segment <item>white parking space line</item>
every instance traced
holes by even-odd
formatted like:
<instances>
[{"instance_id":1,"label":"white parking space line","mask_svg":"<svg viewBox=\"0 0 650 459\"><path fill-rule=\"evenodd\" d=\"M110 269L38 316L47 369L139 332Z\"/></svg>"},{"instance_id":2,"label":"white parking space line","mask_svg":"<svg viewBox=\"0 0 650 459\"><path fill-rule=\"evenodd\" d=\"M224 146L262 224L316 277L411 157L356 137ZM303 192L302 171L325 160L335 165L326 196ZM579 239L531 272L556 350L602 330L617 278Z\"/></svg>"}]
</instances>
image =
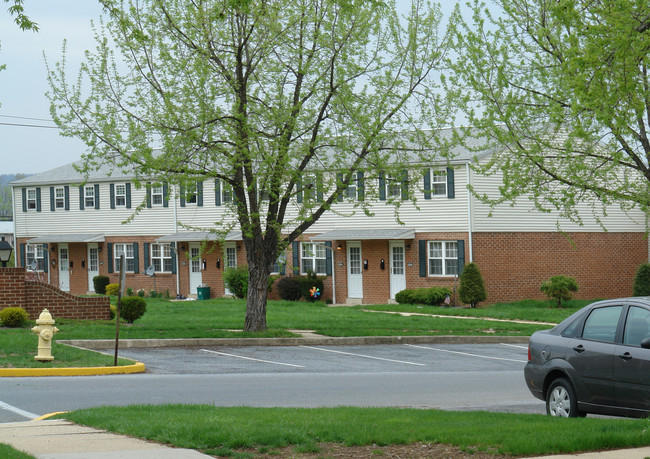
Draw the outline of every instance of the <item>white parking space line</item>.
<instances>
[{"instance_id":1,"label":"white parking space line","mask_svg":"<svg viewBox=\"0 0 650 459\"><path fill-rule=\"evenodd\" d=\"M346 355L371 359L385 361L404 364L410 365L421 366L426 366L426 364L418 363L411 362L407 361L396 360L378 357L340 351L309 346L304 346L304 345L300 347L321 351L333 353Z\"/></svg>"},{"instance_id":2,"label":"white parking space line","mask_svg":"<svg viewBox=\"0 0 650 459\"><path fill-rule=\"evenodd\" d=\"M520 345L505 343L500 343L500 345L508 347L511 347L519 349L523 349L527 350L529 346L525 345Z\"/></svg>"},{"instance_id":3,"label":"white parking space line","mask_svg":"<svg viewBox=\"0 0 650 459\"><path fill-rule=\"evenodd\" d=\"M495 357L456 351L449 350L431 347L425 346L405 344L408 346L423 349L436 351L440 352L444 352L461 355L485 359L495 360L516 362L521 363L527 363L527 360L521 360L505 358Z\"/></svg>"},{"instance_id":4,"label":"white parking space line","mask_svg":"<svg viewBox=\"0 0 650 459\"><path fill-rule=\"evenodd\" d=\"M5 410L10 411L19 415L30 419L34 419L40 417L40 415L29 412L23 410L13 406L0 401L0 409L4 409Z\"/></svg>"},{"instance_id":5,"label":"white parking space line","mask_svg":"<svg viewBox=\"0 0 650 459\"><path fill-rule=\"evenodd\" d=\"M278 365L293 367L298 368L305 368L304 366L300 365L285 363L265 360L248 357L232 354L215 351L203 349L201 351L230 357L259 362Z\"/></svg>"}]
</instances>

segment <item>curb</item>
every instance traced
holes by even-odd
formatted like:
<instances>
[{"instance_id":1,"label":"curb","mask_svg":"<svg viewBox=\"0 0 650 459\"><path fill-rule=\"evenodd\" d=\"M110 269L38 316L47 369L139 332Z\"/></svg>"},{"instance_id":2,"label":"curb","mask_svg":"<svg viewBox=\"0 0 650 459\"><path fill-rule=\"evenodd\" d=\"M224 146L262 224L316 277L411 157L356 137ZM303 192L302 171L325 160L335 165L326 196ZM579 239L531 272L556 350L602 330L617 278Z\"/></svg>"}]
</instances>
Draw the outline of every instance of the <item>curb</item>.
<instances>
[{"instance_id":1,"label":"curb","mask_svg":"<svg viewBox=\"0 0 650 459\"><path fill-rule=\"evenodd\" d=\"M32 368L0 369L0 377L29 377L52 376L89 376L119 374L124 374L145 373L145 364L137 362L132 365L112 367L86 367L70 368L66 367L56 368Z\"/></svg>"}]
</instances>

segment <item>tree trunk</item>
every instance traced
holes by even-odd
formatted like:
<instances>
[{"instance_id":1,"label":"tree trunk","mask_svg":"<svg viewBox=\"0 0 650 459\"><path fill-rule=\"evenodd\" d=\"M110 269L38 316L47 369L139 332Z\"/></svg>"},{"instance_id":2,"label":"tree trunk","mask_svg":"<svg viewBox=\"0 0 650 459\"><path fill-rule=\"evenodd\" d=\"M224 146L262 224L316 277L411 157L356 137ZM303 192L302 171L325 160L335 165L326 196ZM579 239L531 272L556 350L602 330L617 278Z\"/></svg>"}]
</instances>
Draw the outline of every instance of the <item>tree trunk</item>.
<instances>
[{"instance_id":1,"label":"tree trunk","mask_svg":"<svg viewBox=\"0 0 650 459\"><path fill-rule=\"evenodd\" d=\"M249 272L248 290L247 297L246 314L244 327L244 331L249 332L259 332L267 329L266 316L266 308L268 292L268 283L269 273L264 273L265 270L252 268Z\"/></svg>"}]
</instances>

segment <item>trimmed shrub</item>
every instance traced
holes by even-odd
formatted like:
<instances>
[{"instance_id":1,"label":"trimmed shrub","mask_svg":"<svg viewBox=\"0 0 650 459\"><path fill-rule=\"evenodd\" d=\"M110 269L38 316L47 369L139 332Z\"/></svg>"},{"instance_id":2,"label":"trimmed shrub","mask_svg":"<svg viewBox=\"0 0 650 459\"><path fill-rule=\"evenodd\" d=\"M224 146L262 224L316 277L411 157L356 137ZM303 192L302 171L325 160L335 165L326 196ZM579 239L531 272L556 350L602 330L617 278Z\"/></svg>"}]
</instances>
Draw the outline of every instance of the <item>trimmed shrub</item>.
<instances>
[{"instance_id":1,"label":"trimmed shrub","mask_svg":"<svg viewBox=\"0 0 650 459\"><path fill-rule=\"evenodd\" d=\"M26 326L29 322L29 315L23 308L19 307L9 307L1 310L0 313L0 322L4 327L13 328L21 328Z\"/></svg>"},{"instance_id":2,"label":"trimmed shrub","mask_svg":"<svg viewBox=\"0 0 650 459\"><path fill-rule=\"evenodd\" d=\"M281 299L288 301L298 301L302 297L301 282L300 278L296 277L282 277L276 281L275 286Z\"/></svg>"},{"instance_id":3,"label":"trimmed shrub","mask_svg":"<svg viewBox=\"0 0 650 459\"><path fill-rule=\"evenodd\" d=\"M572 298L571 292L576 292L578 288L577 282L573 278L561 275L551 277L550 280L543 282L540 288L541 291L546 294L549 300L553 299L557 300L557 306L562 307L562 300L568 300Z\"/></svg>"},{"instance_id":4,"label":"trimmed shrub","mask_svg":"<svg viewBox=\"0 0 650 459\"><path fill-rule=\"evenodd\" d=\"M227 268L224 272L223 276L224 282L229 291L237 298L244 298L247 296L249 273L247 265L242 265L235 268Z\"/></svg>"},{"instance_id":5,"label":"trimmed shrub","mask_svg":"<svg viewBox=\"0 0 650 459\"><path fill-rule=\"evenodd\" d=\"M452 292L449 288L443 287L433 287L429 288L407 289L398 292L395 296L396 302L400 304L412 304L437 305L442 304L447 296L451 296Z\"/></svg>"},{"instance_id":6,"label":"trimmed shrub","mask_svg":"<svg viewBox=\"0 0 650 459\"><path fill-rule=\"evenodd\" d=\"M129 323L133 323L136 320L142 317L146 311L146 302L143 298L136 296L129 296L121 299L121 308L120 315L122 319Z\"/></svg>"},{"instance_id":7,"label":"trimmed shrub","mask_svg":"<svg viewBox=\"0 0 650 459\"><path fill-rule=\"evenodd\" d=\"M650 266L649 262L644 264L640 265L636 274L634 282L633 291L634 296L650 296Z\"/></svg>"},{"instance_id":8,"label":"trimmed shrub","mask_svg":"<svg viewBox=\"0 0 650 459\"><path fill-rule=\"evenodd\" d=\"M119 289L119 284L115 283L113 283L106 285L105 293L108 295L113 296L114 296L118 295Z\"/></svg>"},{"instance_id":9,"label":"trimmed shrub","mask_svg":"<svg viewBox=\"0 0 650 459\"><path fill-rule=\"evenodd\" d=\"M464 303L470 304L470 307L473 308L477 306L479 302L484 301L487 297L487 295L482 277L478 266L473 262L468 264L464 267L460 276L459 299Z\"/></svg>"},{"instance_id":10,"label":"trimmed shrub","mask_svg":"<svg viewBox=\"0 0 650 459\"><path fill-rule=\"evenodd\" d=\"M93 281L94 291L98 294L106 294L106 287L110 282L110 280L108 276L99 275L93 277Z\"/></svg>"},{"instance_id":11,"label":"trimmed shrub","mask_svg":"<svg viewBox=\"0 0 650 459\"><path fill-rule=\"evenodd\" d=\"M311 272L306 276L300 277L301 293L302 298L309 301L316 301L323 298L324 292L324 286L323 279L318 277L315 273Z\"/></svg>"}]
</instances>

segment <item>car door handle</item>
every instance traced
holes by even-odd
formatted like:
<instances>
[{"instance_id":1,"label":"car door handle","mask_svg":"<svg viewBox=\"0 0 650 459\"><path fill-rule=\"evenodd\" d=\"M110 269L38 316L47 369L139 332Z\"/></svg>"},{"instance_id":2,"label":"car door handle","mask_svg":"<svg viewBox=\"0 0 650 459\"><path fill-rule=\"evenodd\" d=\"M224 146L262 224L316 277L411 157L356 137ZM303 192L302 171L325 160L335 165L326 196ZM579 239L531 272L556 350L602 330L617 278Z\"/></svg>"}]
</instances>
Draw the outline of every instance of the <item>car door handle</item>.
<instances>
[{"instance_id":1,"label":"car door handle","mask_svg":"<svg viewBox=\"0 0 650 459\"><path fill-rule=\"evenodd\" d=\"M583 345L579 345L573 348L575 352L581 353L585 351L585 347L584 349Z\"/></svg>"},{"instance_id":2,"label":"car door handle","mask_svg":"<svg viewBox=\"0 0 650 459\"><path fill-rule=\"evenodd\" d=\"M632 355L628 352L623 353L625 354L619 355L619 358L623 359L623 360L627 361L631 359L632 359Z\"/></svg>"}]
</instances>

